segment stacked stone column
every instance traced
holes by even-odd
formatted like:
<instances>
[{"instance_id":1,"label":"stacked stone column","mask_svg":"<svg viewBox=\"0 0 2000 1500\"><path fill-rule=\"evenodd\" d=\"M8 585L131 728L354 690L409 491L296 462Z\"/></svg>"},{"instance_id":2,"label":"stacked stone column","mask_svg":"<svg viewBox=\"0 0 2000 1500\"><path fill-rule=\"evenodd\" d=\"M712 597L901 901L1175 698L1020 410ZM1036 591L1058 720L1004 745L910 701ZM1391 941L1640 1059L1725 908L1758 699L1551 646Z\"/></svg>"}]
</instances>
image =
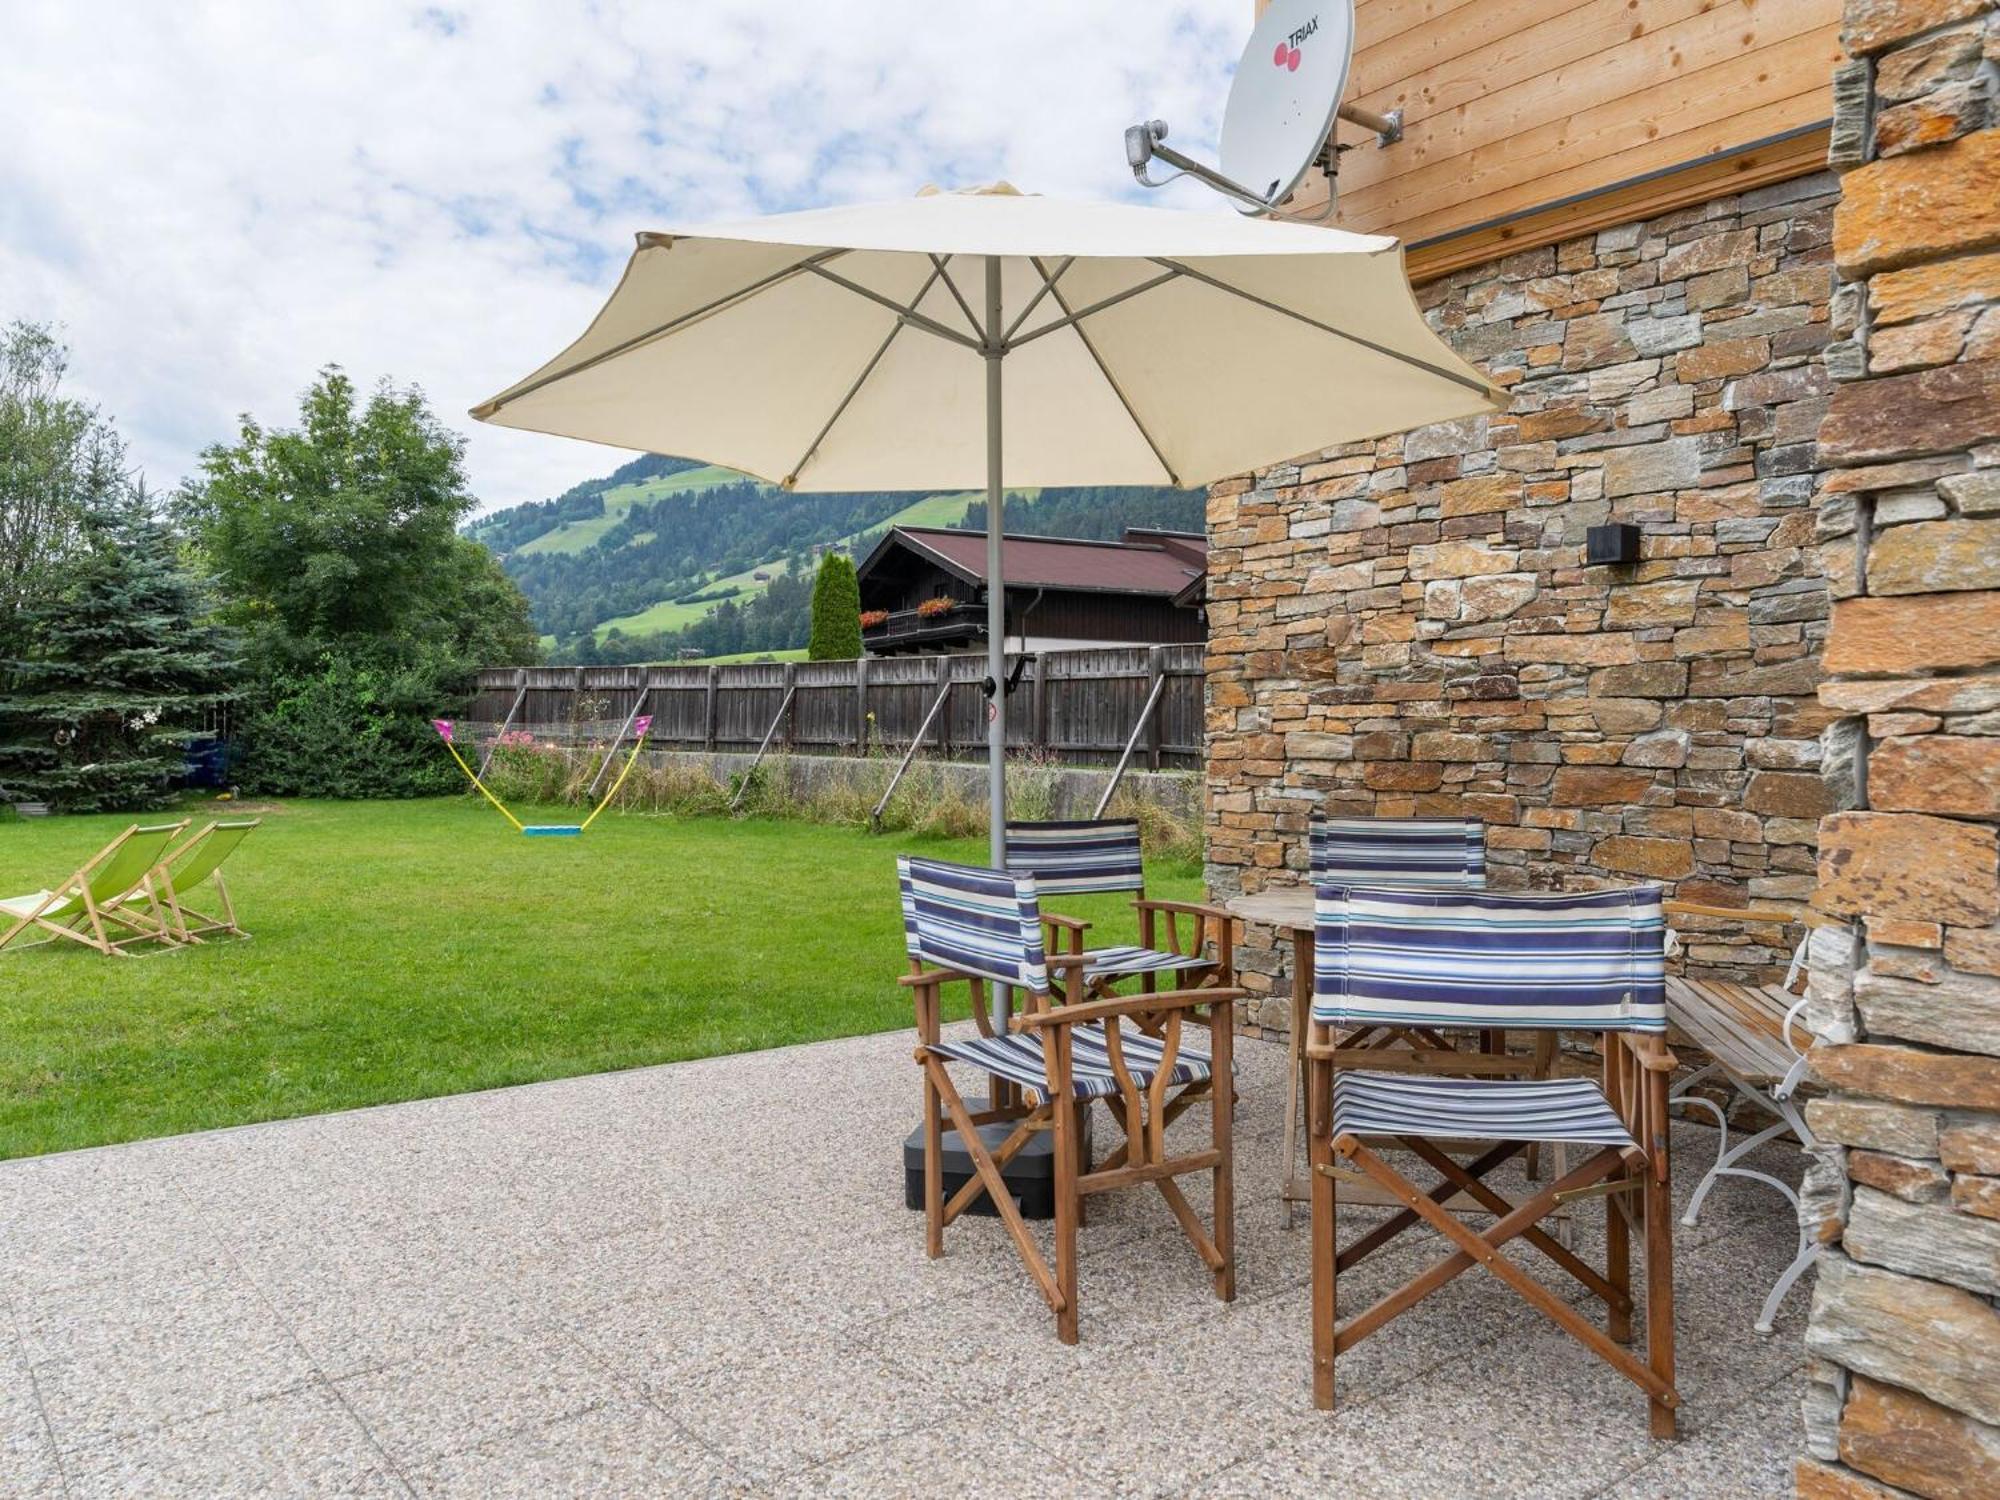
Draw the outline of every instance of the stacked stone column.
<instances>
[{"instance_id":1,"label":"stacked stone column","mask_svg":"<svg viewBox=\"0 0 2000 1500\"><path fill-rule=\"evenodd\" d=\"M1820 703L1841 717L1826 736L1831 813L1820 822L1816 905L1851 925L1815 938L1810 966L1814 1020L1833 1044L1815 1050L1814 1075L1829 1091L1806 1111L1824 1149L1808 1176L1806 1220L1825 1246L1810 1311L1806 1441L1796 1480L1801 1497L2000 1495L2000 980L2000 309L2000 22L1988 0L1847 0L1837 95L1834 165L1844 168L1834 241L1838 277L1825 368L1836 384L1819 437L1818 534L1833 601Z\"/></svg>"}]
</instances>

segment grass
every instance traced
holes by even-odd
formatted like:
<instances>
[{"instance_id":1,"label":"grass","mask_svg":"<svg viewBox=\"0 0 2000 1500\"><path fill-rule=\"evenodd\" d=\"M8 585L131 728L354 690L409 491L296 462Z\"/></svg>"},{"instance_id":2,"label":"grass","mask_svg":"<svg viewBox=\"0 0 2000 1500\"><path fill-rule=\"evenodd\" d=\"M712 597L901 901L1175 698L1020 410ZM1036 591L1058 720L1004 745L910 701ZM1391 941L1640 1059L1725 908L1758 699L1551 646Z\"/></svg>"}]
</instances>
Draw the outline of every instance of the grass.
<instances>
[{"instance_id":1,"label":"grass","mask_svg":"<svg viewBox=\"0 0 2000 1500\"><path fill-rule=\"evenodd\" d=\"M523 839L471 798L387 804L298 802L260 809L265 822L234 858L230 887L251 940L115 961L69 945L0 954L0 1157L9 1157L909 1026L908 1002L892 981L904 966L891 860L904 851L983 862L983 840L889 835L797 822L606 814L582 840ZM29 891L70 871L130 819L78 816L0 824L0 892ZM1117 896L1065 898L1061 909L1100 923L1102 941L1132 941L1136 921ZM1152 872L1154 894L1187 899L1199 892L1199 867L1167 864ZM572 821L569 809L521 809L528 821Z\"/></svg>"}]
</instances>

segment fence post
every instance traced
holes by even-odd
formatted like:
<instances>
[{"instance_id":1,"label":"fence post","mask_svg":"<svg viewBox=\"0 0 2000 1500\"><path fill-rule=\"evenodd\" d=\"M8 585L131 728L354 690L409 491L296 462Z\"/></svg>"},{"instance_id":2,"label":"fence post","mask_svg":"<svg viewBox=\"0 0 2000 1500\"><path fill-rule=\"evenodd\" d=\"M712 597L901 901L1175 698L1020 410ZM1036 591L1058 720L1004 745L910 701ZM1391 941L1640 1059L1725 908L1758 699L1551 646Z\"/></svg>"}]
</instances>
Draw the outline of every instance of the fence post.
<instances>
[{"instance_id":1,"label":"fence post","mask_svg":"<svg viewBox=\"0 0 2000 1500\"><path fill-rule=\"evenodd\" d=\"M794 695L796 687L796 663L785 663L783 679L785 710L784 735L783 739L786 750L790 753L795 747L796 700Z\"/></svg>"},{"instance_id":2,"label":"fence post","mask_svg":"<svg viewBox=\"0 0 2000 1500\"><path fill-rule=\"evenodd\" d=\"M1030 739L1036 754L1048 755L1047 653L1038 651L1034 660Z\"/></svg>"},{"instance_id":3,"label":"fence post","mask_svg":"<svg viewBox=\"0 0 2000 1500\"><path fill-rule=\"evenodd\" d=\"M1148 649L1148 701L1156 703L1162 693L1166 647L1156 645ZM1147 718L1147 739L1150 770L1160 770L1162 758L1162 740L1161 715L1156 708Z\"/></svg>"},{"instance_id":4,"label":"fence post","mask_svg":"<svg viewBox=\"0 0 2000 1500\"><path fill-rule=\"evenodd\" d=\"M938 730L938 750L940 759L946 761L951 760L951 720L948 707L953 659L948 652L939 655L936 682L941 714Z\"/></svg>"},{"instance_id":5,"label":"fence post","mask_svg":"<svg viewBox=\"0 0 2000 1500\"><path fill-rule=\"evenodd\" d=\"M718 704L717 667L711 664L707 668L705 708L704 742L706 751L713 755L717 747L718 725Z\"/></svg>"},{"instance_id":6,"label":"fence post","mask_svg":"<svg viewBox=\"0 0 2000 1500\"><path fill-rule=\"evenodd\" d=\"M586 668L579 666L574 669L571 686L568 718L573 730L578 721L583 702L583 694Z\"/></svg>"},{"instance_id":7,"label":"fence post","mask_svg":"<svg viewBox=\"0 0 2000 1500\"><path fill-rule=\"evenodd\" d=\"M856 756L865 756L868 752L869 729L868 712L868 658L864 655L855 659L857 702L857 719Z\"/></svg>"}]
</instances>

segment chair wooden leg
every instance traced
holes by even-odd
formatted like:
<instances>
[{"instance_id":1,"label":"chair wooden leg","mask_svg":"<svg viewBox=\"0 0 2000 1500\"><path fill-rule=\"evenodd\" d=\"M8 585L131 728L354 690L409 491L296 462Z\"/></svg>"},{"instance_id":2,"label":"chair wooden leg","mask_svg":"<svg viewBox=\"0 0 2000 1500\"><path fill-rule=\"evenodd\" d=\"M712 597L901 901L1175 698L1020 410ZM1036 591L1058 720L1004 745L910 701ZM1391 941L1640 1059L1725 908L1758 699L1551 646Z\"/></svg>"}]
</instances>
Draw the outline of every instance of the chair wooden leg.
<instances>
[{"instance_id":1,"label":"chair wooden leg","mask_svg":"<svg viewBox=\"0 0 2000 1500\"><path fill-rule=\"evenodd\" d=\"M1632 1322L1630 1306L1630 1228L1627 1216L1629 1209L1625 1200L1617 1195L1604 1198L1606 1217L1606 1278L1623 1300L1608 1305L1608 1334L1620 1344L1630 1344L1632 1337Z\"/></svg>"},{"instance_id":2,"label":"chair wooden leg","mask_svg":"<svg viewBox=\"0 0 2000 1500\"><path fill-rule=\"evenodd\" d=\"M924 1071L923 1103L925 1140L924 1188L926 1217L927 1253L930 1258L940 1258L944 1253L943 1237L944 1215L942 1157L942 1108L939 1092L927 1066Z\"/></svg>"},{"instance_id":3,"label":"chair wooden leg","mask_svg":"<svg viewBox=\"0 0 2000 1500\"><path fill-rule=\"evenodd\" d=\"M1214 1244L1223 1261L1213 1274L1214 1292L1219 1299L1230 1303L1236 1296L1234 1239L1233 1168L1233 1122L1234 1090L1231 1086L1233 1037L1229 1004L1213 1007L1212 1048L1213 1078L1221 1081L1221 1086L1212 1087L1213 1144L1219 1155L1212 1179Z\"/></svg>"},{"instance_id":4,"label":"chair wooden leg","mask_svg":"<svg viewBox=\"0 0 2000 1500\"><path fill-rule=\"evenodd\" d=\"M1647 1355L1651 1371L1670 1388L1674 1382L1675 1348L1672 1247L1673 1217L1670 1189L1662 1174L1652 1171L1649 1164L1643 1196L1646 1239L1647 1315ZM1654 1397L1649 1400L1649 1428L1654 1437L1669 1438L1676 1436L1675 1407Z\"/></svg>"},{"instance_id":5,"label":"chair wooden leg","mask_svg":"<svg viewBox=\"0 0 2000 1500\"><path fill-rule=\"evenodd\" d=\"M1309 1064L1307 1081L1311 1258L1312 1273L1311 1310L1313 1357L1313 1398L1316 1409L1332 1410L1335 1397L1336 1273L1336 1180L1320 1168L1332 1166L1333 1155L1327 1111L1316 1104L1322 1091L1329 1087L1330 1064L1316 1059Z\"/></svg>"},{"instance_id":6,"label":"chair wooden leg","mask_svg":"<svg viewBox=\"0 0 2000 1500\"><path fill-rule=\"evenodd\" d=\"M1057 1311L1057 1334L1062 1343L1075 1345L1079 1338L1077 1283L1077 1231L1081 1204L1077 1168L1077 1105L1073 1097L1059 1097L1054 1101L1055 1234L1056 1284L1061 1301ZM1057 1082L1067 1084L1067 1066L1063 1067Z\"/></svg>"}]
</instances>

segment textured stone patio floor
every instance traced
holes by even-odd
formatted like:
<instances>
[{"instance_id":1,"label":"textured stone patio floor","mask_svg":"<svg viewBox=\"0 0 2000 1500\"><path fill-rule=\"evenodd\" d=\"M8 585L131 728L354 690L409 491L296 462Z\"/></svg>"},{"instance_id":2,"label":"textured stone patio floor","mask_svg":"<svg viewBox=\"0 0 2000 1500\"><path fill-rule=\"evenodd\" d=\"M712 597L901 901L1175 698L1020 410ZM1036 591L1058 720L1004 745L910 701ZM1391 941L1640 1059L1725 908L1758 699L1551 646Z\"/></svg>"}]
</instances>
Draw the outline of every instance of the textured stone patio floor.
<instances>
[{"instance_id":1,"label":"textured stone patio floor","mask_svg":"<svg viewBox=\"0 0 2000 1500\"><path fill-rule=\"evenodd\" d=\"M1786 1493L1797 1428L1804 1293L1793 1293L1770 1340L1749 1331L1758 1303L1796 1242L1786 1204L1759 1184L1726 1182L1678 1242L1683 1440L1649 1441L1639 1395L1489 1278L1466 1276L1341 1361L1342 1410L1318 1414L1308 1402L1307 1237L1284 1229L1275 1199L1284 1056L1272 1045L1240 1045L1239 1301L1221 1306L1156 1193L1100 1198L1083 1233L1082 1345L1066 1349L994 1220L962 1220L939 1263L924 1259L920 1218L902 1208L897 1150L919 1100L905 1032L0 1164L0 1494L23 1495L972 1495L1733 1496ZM1411 1242L1342 1280L1343 1308L1361 1306L1431 1251ZM1713 1134L1688 1125L1677 1136L1683 1196L1713 1150ZM1797 1153L1777 1150L1761 1165L1795 1179ZM1580 1234L1594 1252L1602 1207L1590 1204Z\"/></svg>"}]
</instances>

